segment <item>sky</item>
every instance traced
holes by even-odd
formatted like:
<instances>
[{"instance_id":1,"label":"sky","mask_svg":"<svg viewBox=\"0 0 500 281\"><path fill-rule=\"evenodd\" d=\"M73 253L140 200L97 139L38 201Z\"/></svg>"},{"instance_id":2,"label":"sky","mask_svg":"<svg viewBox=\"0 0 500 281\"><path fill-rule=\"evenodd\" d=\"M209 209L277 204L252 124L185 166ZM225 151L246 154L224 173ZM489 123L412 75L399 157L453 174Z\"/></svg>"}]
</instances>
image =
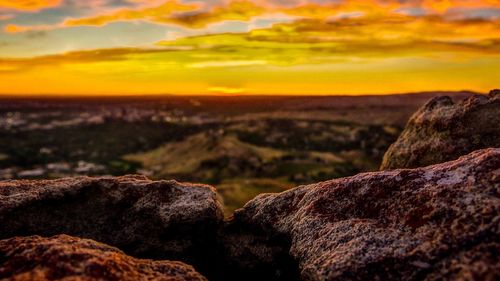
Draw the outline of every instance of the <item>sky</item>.
<instances>
[{"instance_id":1,"label":"sky","mask_svg":"<svg viewBox=\"0 0 500 281\"><path fill-rule=\"evenodd\" d=\"M381 94L444 90L469 90L483 92L500 87L500 0L212 0L204 1L182 0L0 0L0 95L140 95L144 94L221 95L263 94L268 95L344 95Z\"/></svg>"}]
</instances>

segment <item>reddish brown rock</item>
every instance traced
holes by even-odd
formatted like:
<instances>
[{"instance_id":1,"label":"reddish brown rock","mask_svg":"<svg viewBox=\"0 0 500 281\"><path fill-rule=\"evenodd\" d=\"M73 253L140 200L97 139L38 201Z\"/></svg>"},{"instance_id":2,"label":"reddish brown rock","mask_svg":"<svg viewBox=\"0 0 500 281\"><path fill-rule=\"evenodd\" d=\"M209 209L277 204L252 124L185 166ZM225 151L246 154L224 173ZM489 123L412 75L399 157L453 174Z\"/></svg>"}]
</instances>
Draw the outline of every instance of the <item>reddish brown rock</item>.
<instances>
[{"instance_id":1,"label":"reddish brown rock","mask_svg":"<svg viewBox=\"0 0 500 281\"><path fill-rule=\"evenodd\" d=\"M193 267L180 262L168 261L157 261L138 259L128 256L116 248L90 240L63 235L47 238L43 238L39 236L23 237L17 237L0 241L0 280L11 281L30 281L69 280L73 281L96 280L114 280L131 281L140 280L185 281L206 281L207 279L195 271Z\"/></svg>"},{"instance_id":2,"label":"reddish brown rock","mask_svg":"<svg viewBox=\"0 0 500 281\"><path fill-rule=\"evenodd\" d=\"M210 186L179 183L174 181L153 181L141 176L94 178L82 177L48 180L29 181L25 180L0 182L0 239L18 236L40 235L45 237L60 234L64 234L91 239L114 246L135 257L178 260L192 264L200 271L209 270L217 248L217 231L223 219L222 209L216 198L215 190Z\"/></svg>"},{"instance_id":3,"label":"reddish brown rock","mask_svg":"<svg viewBox=\"0 0 500 281\"><path fill-rule=\"evenodd\" d=\"M450 97L438 97L431 100L411 117L405 129L397 140L387 151L380 170L421 167L433 164L441 163L452 160L476 150L492 147L500 147L500 90L492 90L489 96L476 95L460 102L454 103Z\"/></svg>"},{"instance_id":4,"label":"reddish brown rock","mask_svg":"<svg viewBox=\"0 0 500 281\"><path fill-rule=\"evenodd\" d=\"M282 265L274 271L269 271L269 264L279 265L279 261L273 258L286 252L298 264L300 280L500 280L500 149L487 149L474 152L455 161L411 170L400 170L361 174L351 177L300 187L278 194L264 194L247 203L244 208L237 211L228 231L228 240L235 242L226 245L228 259L234 262L234 267L247 268L254 266L254 272L261 270L269 276L266 280L291 280L281 277L288 268ZM231 235L247 242L239 242L249 249L242 253ZM246 264L236 263L242 257ZM271 246L281 245L282 249L275 249Z\"/></svg>"}]
</instances>

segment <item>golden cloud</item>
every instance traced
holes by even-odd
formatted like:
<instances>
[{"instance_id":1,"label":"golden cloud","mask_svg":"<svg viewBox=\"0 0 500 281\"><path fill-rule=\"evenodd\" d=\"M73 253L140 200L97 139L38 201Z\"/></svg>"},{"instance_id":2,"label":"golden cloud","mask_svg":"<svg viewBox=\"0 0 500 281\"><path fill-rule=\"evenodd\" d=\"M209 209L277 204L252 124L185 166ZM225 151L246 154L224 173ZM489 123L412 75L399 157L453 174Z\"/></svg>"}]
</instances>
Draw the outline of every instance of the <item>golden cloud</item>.
<instances>
[{"instance_id":1,"label":"golden cloud","mask_svg":"<svg viewBox=\"0 0 500 281\"><path fill-rule=\"evenodd\" d=\"M154 22L161 22L177 13L193 11L198 9L200 5L192 4L183 4L177 1L168 1L156 7L148 7L140 9L120 9L107 14L84 18L68 19L63 23L63 26L71 26L94 25L98 26L107 24L107 23L119 21L142 20Z\"/></svg>"},{"instance_id":2,"label":"golden cloud","mask_svg":"<svg viewBox=\"0 0 500 281\"><path fill-rule=\"evenodd\" d=\"M193 28L202 28L212 23L221 22L230 20L239 21L248 21L257 16L264 14L267 10L250 1L232 1L226 6L217 6L207 11L188 13L173 15L164 21L167 23L176 23Z\"/></svg>"},{"instance_id":3,"label":"golden cloud","mask_svg":"<svg viewBox=\"0 0 500 281\"><path fill-rule=\"evenodd\" d=\"M243 50L250 55L238 58L242 60L251 60L255 53L247 50L267 50L267 56L272 53L275 57L277 52L270 52L270 50L282 50L277 54L282 54L287 62L287 51L299 52L298 58L309 57L316 59L321 58L323 54L345 54L349 55L374 54L384 54L388 56L393 53L413 53L464 52L480 54L500 54L500 20L494 21L474 20L448 21L436 16L431 16L416 18L402 15L380 18L376 14L368 17L338 19L329 21L314 19L303 19L290 23L276 24L270 28L253 30L247 33L229 34L217 34L188 37L170 41L164 41L157 44L164 46L173 46L197 49L209 49L220 52L229 50L232 55L238 50ZM305 51L315 53L306 55L301 53ZM266 52L256 57L265 58ZM276 61L275 58L268 61Z\"/></svg>"},{"instance_id":4,"label":"golden cloud","mask_svg":"<svg viewBox=\"0 0 500 281\"><path fill-rule=\"evenodd\" d=\"M10 72L25 71L32 68L48 66L54 67L67 64L94 63L103 62L126 61L130 55L143 55L169 52L168 50L129 48L115 48L111 49L103 49L84 51L79 51L53 55L35 57L31 58L0 58L0 74L3 72Z\"/></svg>"},{"instance_id":5,"label":"golden cloud","mask_svg":"<svg viewBox=\"0 0 500 281\"><path fill-rule=\"evenodd\" d=\"M52 25L25 25L9 24L4 27L5 33L18 33L32 31L51 30L61 28L79 26L102 26L113 22L122 21L145 21L163 24L175 24L192 28L203 28L209 24L231 20L248 21L254 17L263 14L266 10L250 1L231 1L228 5L222 6L215 6L207 10L203 10L199 4L184 4L177 1L168 1L158 6L135 9L119 9L109 13L92 17L78 18L70 18L60 23Z\"/></svg>"},{"instance_id":6,"label":"golden cloud","mask_svg":"<svg viewBox=\"0 0 500 281\"><path fill-rule=\"evenodd\" d=\"M272 1L251 0L236 0L222 1L217 5L209 6L200 2L190 3L183 3L176 0L170 0L156 6L140 5L135 8L123 8L108 12L98 13L93 16L78 18L69 18L57 24L40 26L36 25L32 26L10 25L4 28L5 32L12 33L41 30L47 30L77 26L101 26L118 21L144 21L161 24L174 24L192 28L201 29L210 24L227 21L249 21L254 18L262 15L279 13L306 19L332 20L350 17L367 17L372 19L377 18L383 21L389 19L391 20L399 15L397 11L403 8L420 8L429 16L444 17L444 13L451 8L500 8L500 2L493 0L413 0L407 1L385 0L357 0L320 4L308 1L298 1L298 4L290 6L277 4ZM148 1L135 1L141 4ZM54 2L58 0L50 0L45 3ZM26 4L32 1L25 1Z\"/></svg>"},{"instance_id":7,"label":"golden cloud","mask_svg":"<svg viewBox=\"0 0 500 281\"><path fill-rule=\"evenodd\" d=\"M111 22L130 20L141 20L158 23L172 23L195 28L202 28L211 23L229 20L234 20L247 21L254 17L262 14L265 10L252 2L248 1L232 1L228 4L224 6L216 6L206 11L200 9L201 5L191 4L183 4L176 1L169 1L157 7L150 7L138 10L130 9L120 9L109 14L92 17L76 19L69 19L64 22L63 26L100 25L104 25Z\"/></svg>"},{"instance_id":8,"label":"golden cloud","mask_svg":"<svg viewBox=\"0 0 500 281\"><path fill-rule=\"evenodd\" d=\"M139 56L155 62L159 61L164 65L169 65L176 69L200 70L207 69L262 68L270 66L286 66L316 64L336 64L342 61L362 59L383 59L409 57L438 57L442 54L449 54L454 58L500 56L500 22L472 20L466 21L446 21L434 16L422 17L417 20L401 15L381 22L374 16L370 18L349 18L330 21L305 19L285 24L276 24L270 28L253 30L246 33L233 33L186 37L171 41L158 42L158 49L124 48L74 52L63 54L24 59L0 59L0 64L10 71L14 69L28 69L33 67L75 64L89 64L105 62L131 62ZM143 65L144 61L138 60L133 65Z\"/></svg>"},{"instance_id":9,"label":"golden cloud","mask_svg":"<svg viewBox=\"0 0 500 281\"><path fill-rule=\"evenodd\" d=\"M496 0L425 0L415 1L410 1L410 5L418 6L439 12L444 12L451 8L470 8L493 7L499 7L500 3Z\"/></svg>"},{"instance_id":10,"label":"golden cloud","mask_svg":"<svg viewBox=\"0 0 500 281\"><path fill-rule=\"evenodd\" d=\"M0 0L0 8L15 9L15 10L24 11L36 11L47 8L55 7L60 5L62 1L60 0Z\"/></svg>"}]
</instances>

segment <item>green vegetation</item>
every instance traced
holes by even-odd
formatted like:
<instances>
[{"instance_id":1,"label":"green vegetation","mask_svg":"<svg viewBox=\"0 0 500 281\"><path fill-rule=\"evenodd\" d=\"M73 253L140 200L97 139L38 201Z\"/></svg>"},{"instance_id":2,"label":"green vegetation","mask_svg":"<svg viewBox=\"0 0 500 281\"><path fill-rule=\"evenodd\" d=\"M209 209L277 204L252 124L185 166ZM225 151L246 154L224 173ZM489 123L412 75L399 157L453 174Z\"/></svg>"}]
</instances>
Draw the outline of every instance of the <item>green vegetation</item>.
<instances>
[{"instance_id":1,"label":"green vegetation","mask_svg":"<svg viewBox=\"0 0 500 281\"><path fill-rule=\"evenodd\" d=\"M78 175L118 175L139 173L154 179L172 179L210 184L216 187L225 204L227 216L260 193L279 192L300 185L353 175L360 172L377 170L387 148L394 142L411 112L428 98L413 99L384 97L371 98L325 97L308 98L298 97L183 97L159 99L132 98L128 100L114 100L24 101L0 104L0 179L25 178L54 178Z\"/></svg>"},{"instance_id":2,"label":"green vegetation","mask_svg":"<svg viewBox=\"0 0 500 281\"><path fill-rule=\"evenodd\" d=\"M14 165L24 167L63 161L68 162L85 161L105 165L107 174L117 175L136 172L138 167L136 164L121 160L121 156L133 152L152 149L165 142L178 140L187 135L197 132L201 128L191 125L159 124L151 122L133 122L110 121L103 124L72 127L55 128L51 130L34 130L18 132L4 132L0 133L1 153L8 156L8 161L0 161L0 168Z\"/></svg>"},{"instance_id":3,"label":"green vegetation","mask_svg":"<svg viewBox=\"0 0 500 281\"><path fill-rule=\"evenodd\" d=\"M343 124L340 129L335 129L338 123L318 122L296 122L292 120L277 120L267 121L263 120L257 124L253 122L248 123L228 124L227 129L210 130L190 136L180 141L168 143L151 151L126 155L123 159L139 165L155 178L173 178L185 181L203 182L217 187L225 203L228 214L258 194L268 192L279 192L300 184L304 184L352 175L364 170L360 166L376 167L382 155L376 155L374 160L374 147L388 145L389 141L381 142L384 138L391 139L382 128L363 127ZM341 151L357 151L359 155L356 160L342 156ZM372 131L371 141L367 141L362 144L358 137Z\"/></svg>"}]
</instances>

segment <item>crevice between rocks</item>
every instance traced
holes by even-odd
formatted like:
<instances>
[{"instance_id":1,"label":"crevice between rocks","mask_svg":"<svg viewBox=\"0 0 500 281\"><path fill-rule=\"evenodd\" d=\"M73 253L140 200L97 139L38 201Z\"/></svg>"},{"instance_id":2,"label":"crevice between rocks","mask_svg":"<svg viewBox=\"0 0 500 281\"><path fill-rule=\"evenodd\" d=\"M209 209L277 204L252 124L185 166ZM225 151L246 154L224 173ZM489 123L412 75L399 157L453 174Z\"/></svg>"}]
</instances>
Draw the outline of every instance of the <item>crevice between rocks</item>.
<instances>
[{"instance_id":1,"label":"crevice between rocks","mask_svg":"<svg viewBox=\"0 0 500 281\"><path fill-rule=\"evenodd\" d=\"M300 280L297 264L289 254L290 244L288 237L272 235L256 228L246 226L231 219L223 222L201 218L194 222L177 222L167 227L147 210L142 212L130 211L136 200L134 195L118 200L109 195L102 185L91 183L69 193L52 195L44 198L28 202L7 213L0 214L0 240L18 236L38 235L48 237L63 234L90 239L116 247L131 256L148 259L181 261L191 265L211 281L248 280L285 281Z\"/></svg>"},{"instance_id":2,"label":"crevice between rocks","mask_svg":"<svg viewBox=\"0 0 500 281\"><path fill-rule=\"evenodd\" d=\"M300 280L299 272L297 262L289 255L290 245L290 241L288 237L281 235L272 235L256 227L247 226L230 219L226 222L219 235L220 248L219 267L214 280L224 281L235 280L241 280L292 281L296 281Z\"/></svg>"}]
</instances>

